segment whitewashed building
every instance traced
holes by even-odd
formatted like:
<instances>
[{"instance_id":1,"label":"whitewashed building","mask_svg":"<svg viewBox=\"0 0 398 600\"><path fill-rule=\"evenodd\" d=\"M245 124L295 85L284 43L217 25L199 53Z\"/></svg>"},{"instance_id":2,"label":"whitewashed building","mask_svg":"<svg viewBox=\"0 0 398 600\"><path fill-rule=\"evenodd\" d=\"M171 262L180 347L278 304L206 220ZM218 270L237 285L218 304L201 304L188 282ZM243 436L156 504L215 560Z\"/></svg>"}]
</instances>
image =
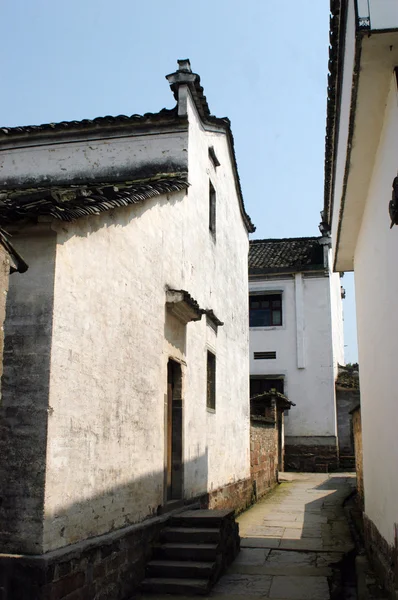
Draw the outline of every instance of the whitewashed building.
<instances>
[{"instance_id":1,"label":"whitewashed building","mask_svg":"<svg viewBox=\"0 0 398 600\"><path fill-rule=\"evenodd\" d=\"M0 130L0 217L13 231L13 242L29 261L29 272L13 277L8 294L2 403L0 410L0 552L9 554L0 567L4 588L36 586L48 594L56 584L59 563L72 563L81 575L82 598L94 598L92 555L97 574L96 585L103 589L108 567L100 568L111 543L120 574L111 598L127 598L142 573L145 550L158 523L155 515L197 499L205 506L243 508L251 499L249 430L248 297L247 271L248 233L254 230L243 204L229 120L212 117L197 74L192 73L189 61L179 61L179 70L167 77L177 102L175 108L141 116L107 118ZM36 555L36 569L25 569L29 554Z\"/></svg>"},{"instance_id":2,"label":"whitewashed building","mask_svg":"<svg viewBox=\"0 0 398 600\"><path fill-rule=\"evenodd\" d=\"M251 396L273 388L286 395L295 405L285 417L284 446L284 462L286 470L302 470L307 471L332 470L338 467L338 450L335 383L338 364L344 364L343 328L340 277L330 271L330 237L309 237L298 238L254 240L250 241L249 262L250 365Z\"/></svg>"},{"instance_id":3,"label":"whitewashed building","mask_svg":"<svg viewBox=\"0 0 398 600\"><path fill-rule=\"evenodd\" d=\"M397 433L398 411L397 365L398 347L398 321L396 309L398 294L397 260L398 250L397 208L398 204L398 102L397 79L398 55L398 3L392 0L345 1L335 0L331 2L331 39L326 148L324 223L331 231L334 249L333 266L336 271L354 271L355 279L360 375L365 510L364 517L366 539L369 551L391 591L398 588L398 525L398 438Z\"/></svg>"}]
</instances>

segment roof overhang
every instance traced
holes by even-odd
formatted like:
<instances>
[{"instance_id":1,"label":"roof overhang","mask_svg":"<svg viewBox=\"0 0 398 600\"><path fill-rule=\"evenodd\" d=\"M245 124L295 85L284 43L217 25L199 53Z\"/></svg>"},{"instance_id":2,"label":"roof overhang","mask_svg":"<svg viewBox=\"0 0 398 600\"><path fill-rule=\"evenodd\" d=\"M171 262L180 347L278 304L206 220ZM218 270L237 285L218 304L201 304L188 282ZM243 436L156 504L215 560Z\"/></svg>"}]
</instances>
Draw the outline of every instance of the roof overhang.
<instances>
[{"instance_id":1,"label":"roof overhang","mask_svg":"<svg viewBox=\"0 0 398 600\"><path fill-rule=\"evenodd\" d=\"M201 320L202 316L206 311L200 308L200 307L196 300L185 290L177 290L168 288L166 291L166 306L168 311L175 317L185 325L191 321L197 321Z\"/></svg>"},{"instance_id":2,"label":"roof overhang","mask_svg":"<svg viewBox=\"0 0 398 600\"><path fill-rule=\"evenodd\" d=\"M383 124L385 107L393 73L398 63L398 29L389 31L361 32L357 34L357 50L354 71L350 123L349 127L352 133L352 140L348 147L345 169L345 184L342 195L337 231L336 249L334 267L334 271L352 271L354 267L354 256L377 150Z\"/></svg>"}]
</instances>

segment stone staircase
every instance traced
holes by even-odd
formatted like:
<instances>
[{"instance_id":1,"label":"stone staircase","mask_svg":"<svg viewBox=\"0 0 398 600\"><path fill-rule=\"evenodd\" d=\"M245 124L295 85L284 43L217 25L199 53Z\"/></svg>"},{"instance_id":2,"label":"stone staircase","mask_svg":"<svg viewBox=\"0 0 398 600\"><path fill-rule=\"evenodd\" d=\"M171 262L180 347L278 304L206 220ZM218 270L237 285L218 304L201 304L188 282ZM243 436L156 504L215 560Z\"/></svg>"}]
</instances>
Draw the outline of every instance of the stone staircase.
<instances>
[{"instance_id":1,"label":"stone staircase","mask_svg":"<svg viewBox=\"0 0 398 600\"><path fill-rule=\"evenodd\" d=\"M225 569L236 557L239 551L240 540L233 510L187 510L169 519L166 526L162 530L159 543L154 547L152 560L146 565L146 577L141 585L142 591L146 593L185 595L206 595Z\"/></svg>"},{"instance_id":2,"label":"stone staircase","mask_svg":"<svg viewBox=\"0 0 398 600\"><path fill-rule=\"evenodd\" d=\"M340 470L345 470L343 471L351 472L355 471L355 456L348 455L344 455L340 454L339 461Z\"/></svg>"}]
</instances>

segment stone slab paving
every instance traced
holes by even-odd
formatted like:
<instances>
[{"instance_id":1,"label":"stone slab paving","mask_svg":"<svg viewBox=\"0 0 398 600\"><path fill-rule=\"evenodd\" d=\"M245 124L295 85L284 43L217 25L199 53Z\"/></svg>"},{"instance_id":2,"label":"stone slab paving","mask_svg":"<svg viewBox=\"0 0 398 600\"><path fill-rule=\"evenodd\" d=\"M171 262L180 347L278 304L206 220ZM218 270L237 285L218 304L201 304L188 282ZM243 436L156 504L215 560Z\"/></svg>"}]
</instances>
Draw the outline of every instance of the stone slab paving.
<instances>
[{"instance_id":1,"label":"stone slab paving","mask_svg":"<svg viewBox=\"0 0 398 600\"><path fill-rule=\"evenodd\" d=\"M241 553L207 597L234 600L257 600L262 597L277 600L330 600L330 579L333 573L333 565L339 563L345 553L354 548L348 525L345 518L342 504L355 485L355 475L350 473L332 474L284 474L284 481L262 500L238 517L241 539ZM155 600L184 599L180 596L159 596L151 595L144 598Z\"/></svg>"}]
</instances>

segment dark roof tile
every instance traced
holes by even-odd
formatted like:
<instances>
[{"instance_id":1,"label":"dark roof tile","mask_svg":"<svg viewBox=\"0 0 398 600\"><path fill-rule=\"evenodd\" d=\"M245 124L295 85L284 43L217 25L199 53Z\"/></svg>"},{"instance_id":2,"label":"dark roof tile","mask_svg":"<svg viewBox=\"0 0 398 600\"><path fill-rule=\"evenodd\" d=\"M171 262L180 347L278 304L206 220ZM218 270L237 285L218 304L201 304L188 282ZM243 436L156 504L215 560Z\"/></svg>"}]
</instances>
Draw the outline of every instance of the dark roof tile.
<instances>
[{"instance_id":1,"label":"dark roof tile","mask_svg":"<svg viewBox=\"0 0 398 600\"><path fill-rule=\"evenodd\" d=\"M249 271L253 273L260 271L263 272L271 272L287 270L291 271L324 269L323 246L319 243L320 237L306 237L304 238L291 238L273 239L253 240L250 242L249 257Z\"/></svg>"},{"instance_id":2,"label":"dark roof tile","mask_svg":"<svg viewBox=\"0 0 398 600\"><path fill-rule=\"evenodd\" d=\"M0 223L7 223L17 222L26 219L35 219L40 216L49 216L64 221L72 221L88 215L97 214L115 208L139 203L149 198L186 189L189 185L185 173L170 175L163 175L148 179L117 183L100 183L93 185L84 185L56 186L44 188L36 188L0 191Z\"/></svg>"},{"instance_id":3,"label":"dark roof tile","mask_svg":"<svg viewBox=\"0 0 398 600\"><path fill-rule=\"evenodd\" d=\"M143 115L139 115L135 114L130 116L123 115L98 117L93 119L89 119L66 121L55 123L49 123L38 125L7 127L0 127L0 140L9 137L27 134L34 134L50 132L59 132L68 130L82 130L125 125L144 125L165 120L175 120L178 118L177 105L172 109L163 109L156 113L147 113Z\"/></svg>"}]
</instances>

